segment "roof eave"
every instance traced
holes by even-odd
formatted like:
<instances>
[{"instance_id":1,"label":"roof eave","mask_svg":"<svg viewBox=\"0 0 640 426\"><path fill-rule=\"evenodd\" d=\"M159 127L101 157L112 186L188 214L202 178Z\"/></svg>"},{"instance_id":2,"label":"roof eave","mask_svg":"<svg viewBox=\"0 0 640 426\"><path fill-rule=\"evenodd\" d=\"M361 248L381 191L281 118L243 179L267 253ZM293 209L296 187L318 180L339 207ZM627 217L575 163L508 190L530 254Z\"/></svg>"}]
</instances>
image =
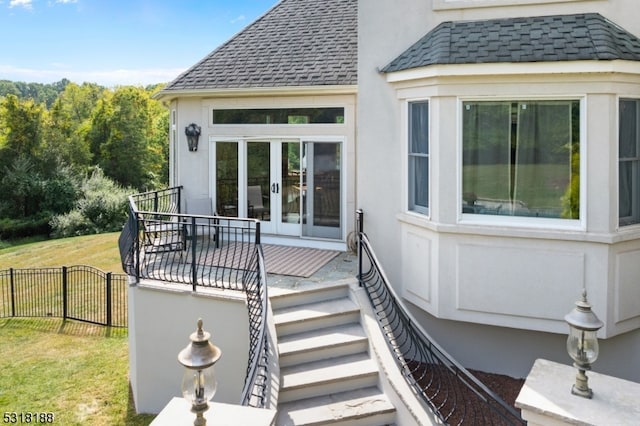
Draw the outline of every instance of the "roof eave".
<instances>
[{"instance_id":1,"label":"roof eave","mask_svg":"<svg viewBox=\"0 0 640 426\"><path fill-rule=\"evenodd\" d=\"M504 75L549 74L596 73L615 73L640 75L640 68L637 61L623 60L581 60L576 61L530 62L514 63L510 62L488 63L430 65L386 73L386 78L389 83L405 82L406 81L439 77L491 76Z\"/></svg>"},{"instance_id":2,"label":"roof eave","mask_svg":"<svg viewBox=\"0 0 640 426\"><path fill-rule=\"evenodd\" d=\"M314 86L291 86L269 87L229 88L191 89L182 89L168 90L164 89L153 95L153 98L160 101L170 101L179 97L205 97L209 98L214 97L220 98L239 97L292 96L333 95L352 95L357 93L357 85L316 85Z\"/></svg>"}]
</instances>

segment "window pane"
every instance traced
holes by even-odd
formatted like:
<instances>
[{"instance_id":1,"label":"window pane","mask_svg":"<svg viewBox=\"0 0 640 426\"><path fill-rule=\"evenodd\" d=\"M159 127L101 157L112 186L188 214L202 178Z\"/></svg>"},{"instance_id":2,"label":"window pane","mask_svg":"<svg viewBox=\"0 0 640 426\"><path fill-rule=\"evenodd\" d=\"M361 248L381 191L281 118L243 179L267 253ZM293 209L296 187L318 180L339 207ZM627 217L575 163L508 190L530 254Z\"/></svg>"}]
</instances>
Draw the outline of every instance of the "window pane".
<instances>
[{"instance_id":1,"label":"window pane","mask_svg":"<svg viewBox=\"0 0 640 426\"><path fill-rule=\"evenodd\" d=\"M409 115L408 132L409 136L408 149L409 153L408 160L408 209L414 211L425 214L428 214L429 176L429 159L428 155L429 149L429 113L427 101L410 102L408 108Z\"/></svg>"},{"instance_id":2,"label":"window pane","mask_svg":"<svg viewBox=\"0 0 640 426\"><path fill-rule=\"evenodd\" d=\"M409 158L410 164L410 176L413 176L413 181L411 185L412 189L411 197L412 201L410 207L413 211L420 207L426 209L428 206L428 189L429 187L428 182L429 178L428 167L428 157L420 156L413 156Z\"/></svg>"},{"instance_id":3,"label":"window pane","mask_svg":"<svg viewBox=\"0 0 640 426\"><path fill-rule=\"evenodd\" d=\"M410 153L419 153L428 154L428 102L414 102L409 104L410 106L410 127L409 131L410 135Z\"/></svg>"},{"instance_id":4,"label":"window pane","mask_svg":"<svg viewBox=\"0 0 640 426\"><path fill-rule=\"evenodd\" d=\"M469 102L463 104L463 213L561 218L579 218L579 101L534 101L529 102Z\"/></svg>"},{"instance_id":5,"label":"window pane","mask_svg":"<svg viewBox=\"0 0 640 426\"><path fill-rule=\"evenodd\" d=\"M216 142L216 207L218 212L225 216L238 217L238 211L238 142Z\"/></svg>"},{"instance_id":6,"label":"window pane","mask_svg":"<svg viewBox=\"0 0 640 426\"><path fill-rule=\"evenodd\" d=\"M619 180L618 184L619 212L619 224L622 226L640 223L640 197L638 193L640 189L638 178L638 171L640 167L640 158L638 155L638 145L640 142L640 137L638 129L640 126L640 100L628 100L619 101Z\"/></svg>"},{"instance_id":7,"label":"window pane","mask_svg":"<svg viewBox=\"0 0 640 426\"><path fill-rule=\"evenodd\" d=\"M637 129L638 125L636 118L638 113L637 110L638 102L633 100L620 100L619 111L620 116L619 121L619 157L622 158L636 157L637 153L636 151L637 145L636 143L638 131Z\"/></svg>"},{"instance_id":8,"label":"window pane","mask_svg":"<svg viewBox=\"0 0 640 426\"><path fill-rule=\"evenodd\" d=\"M213 124L288 124L292 125L301 124L344 124L344 108L340 107L328 107L326 108L292 108L270 109L213 109Z\"/></svg>"}]
</instances>

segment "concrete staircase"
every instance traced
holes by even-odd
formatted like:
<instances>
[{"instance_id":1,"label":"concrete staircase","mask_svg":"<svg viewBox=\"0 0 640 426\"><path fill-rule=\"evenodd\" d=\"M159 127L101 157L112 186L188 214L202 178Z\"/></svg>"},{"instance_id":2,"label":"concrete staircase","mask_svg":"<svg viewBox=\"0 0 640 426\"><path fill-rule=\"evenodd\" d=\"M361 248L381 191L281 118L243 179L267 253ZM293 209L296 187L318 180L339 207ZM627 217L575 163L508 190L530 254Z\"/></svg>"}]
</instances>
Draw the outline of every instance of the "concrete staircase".
<instances>
[{"instance_id":1,"label":"concrete staircase","mask_svg":"<svg viewBox=\"0 0 640 426\"><path fill-rule=\"evenodd\" d=\"M344 280L336 283L324 283L301 290L270 289L270 297L278 339L280 370L280 390L278 400L278 414L276 425L386 425L395 423L395 409L387 397L378 387L379 371L377 364L369 355L369 341L360 323L360 309L349 297L349 283L355 280Z\"/></svg>"}]
</instances>

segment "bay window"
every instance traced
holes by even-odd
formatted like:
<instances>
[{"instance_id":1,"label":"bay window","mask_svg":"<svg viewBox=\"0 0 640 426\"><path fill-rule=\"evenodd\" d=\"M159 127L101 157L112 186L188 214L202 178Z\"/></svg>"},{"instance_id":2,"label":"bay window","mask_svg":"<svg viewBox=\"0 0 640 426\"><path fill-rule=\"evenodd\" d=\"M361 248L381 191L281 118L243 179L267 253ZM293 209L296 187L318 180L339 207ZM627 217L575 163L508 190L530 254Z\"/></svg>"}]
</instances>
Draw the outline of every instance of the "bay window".
<instances>
[{"instance_id":1,"label":"bay window","mask_svg":"<svg viewBox=\"0 0 640 426\"><path fill-rule=\"evenodd\" d=\"M408 103L408 136L409 140L408 147L408 210L424 214L428 214L429 202L429 108L428 101L417 101Z\"/></svg>"},{"instance_id":2,"label":"bay window","mask_svg":"<svg viewBox=\"0 0 640 426\"><path fill-rule=\"evenodd\" d=\"M499 215L567 219L579 219L580 197L580 102L576 100L537 100L533 101L467 101L462 103L462 140L463 150L462 213L486 215Z\"/></svg>"},{"instance_id":3,"label":"bay window","mask_svg":"<svg viewBox=\"0 0 640 426\"><path fill-rule=\"evenodd\" d=\"M640 156L640 130L640 100L622 99L619 102L619 139L618 143L619 169L619 183L618 187L619 207L619 224L622 226L640 223L640 198L639 194L640 188L639 178Z\"/></svg>"}]
</instances>

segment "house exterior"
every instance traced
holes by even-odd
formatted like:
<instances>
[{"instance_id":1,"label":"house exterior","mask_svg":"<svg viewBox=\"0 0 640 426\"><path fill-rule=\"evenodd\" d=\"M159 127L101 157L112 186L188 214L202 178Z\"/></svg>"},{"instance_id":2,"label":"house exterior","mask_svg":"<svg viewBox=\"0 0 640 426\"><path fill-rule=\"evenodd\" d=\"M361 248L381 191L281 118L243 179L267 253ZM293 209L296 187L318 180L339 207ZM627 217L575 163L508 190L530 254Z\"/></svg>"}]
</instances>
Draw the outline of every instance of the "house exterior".
<instances>
[{"instance_id":1,"label":"house exterior","mask_svg":"<svg viewBox=\"0 0 640 426\"><path fill-rule=\"evenodd\" d=\"M606 326L599 332L602 353L595 368L600 372L640 382L640 186L637 151L640 140L640 23L635 17L635 0L408 0L389 2L365 0L282 0L255 22L170 83L158 95L170 108L170 184L184 186L186 212L204 198L218 215L260 218L266 242L347 249L354 226L354 209L363 208L365 228L390 281L428 332L466 367L524 377L538 357L569 363L565 348L567 326L564 319L585 287L591 304ZM200 128L197 149L187 143L186 127Z\"/></svg>"},{"instance_id":2,"label":"house exterior","mask_svg":"<svg viewBox=\"0 0 640 426\"><path fill-rule=\"evenodd\" d=\"M633 12L638 4L629 0L564 1L548 0L409 0L398 2L359 1L357 203L365 212L365 228L391 281L436 340L466 367L524 377L537 357L569 363L564 343L568 329L564 319L585 287L595 312L606 323L599 333L601 348L596 371L640 382L640 232L635 201L640 194L635 166L639 138L640 60L640 25Z\"/></svg>"},{"instance_id":3,"label":"house exterior","mask_svg":"<svg viewBox=\"0 0 640 426\"><path fill-rule=\"evenodd\" d=\"M211 211L222 215L260 218L264 236L288 243L345 249L348 233L354 227L357 64L357 5L355 0L334 0L319 2L311 0L289 0L278 3L260 18L173 81L158 96L169 103L171 121L170 180L172 185L182 185L186 194L185 207L188 213L195 200L210 199ZM201 128L198 149L190 151L184 129L192 122Z\"/></svg>"}]
</instances>

